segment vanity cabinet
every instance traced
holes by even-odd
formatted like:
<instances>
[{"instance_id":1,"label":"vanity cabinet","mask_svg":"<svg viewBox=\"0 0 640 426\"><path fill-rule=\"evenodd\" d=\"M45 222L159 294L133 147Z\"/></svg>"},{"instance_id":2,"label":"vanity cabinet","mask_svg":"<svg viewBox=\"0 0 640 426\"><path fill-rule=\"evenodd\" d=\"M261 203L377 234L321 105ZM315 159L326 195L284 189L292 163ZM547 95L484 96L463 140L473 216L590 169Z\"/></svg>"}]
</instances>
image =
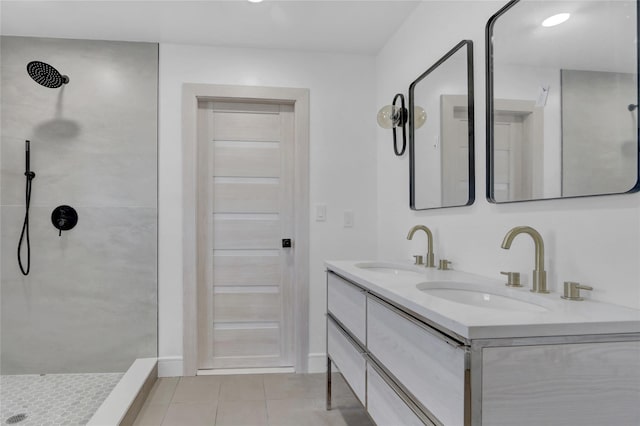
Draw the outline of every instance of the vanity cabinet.
<instances>
[{"instance_id":1,"label":"vanity cabinet","mask_svg":"<svg viewBox=\"0 0 640 426\"><path fill-rule=\"evenodd\" d=\"M366 345L366 291L352 283L335 274L328 274L327 283L327 311L347 329L360 342Z\"/></svg>"},{"instance_id":2,"label":"vanity cabinet","mask_svg":"<svg viewBox=\"0 0 640 426\"><path fill-rule=\"evenodd\" d=\"M327 348L335 364L341 366L341 372L347 382L361 403L365 404L366 363L364 355L365 350L352 339L347 332L337 325L335 321L329 321L327 325Z\"/></svg>"},{"instance_id":3,"label":"vanity cabinet","mask_svg":"<svg viewBox=\"0 0 640 426\"><path fill-rule=\"evenodd\" d=\"M417 400L445 425L464 425L465 382L468 354L467 347L373 296L369 296L368 302L367 335L367 349L379 364L384 366Z\"/></svg>"},{"instance_id":4,"label":"vanity cabinet","mask_svg":"<svg viewBox=\"0 0 640 426\"><path fill-rule=\"evenodd\" d=\"M540 425L640 425L640 394L640 342L636 341L564 344L558 345L543 344L534 346L498 347L484 348L482 356L482 424L501 426L531 424L526 419L535 419ZM522 399L523 394L528 395L526 400Z\"/></svg>"},{"instance_id":5,"label":"vanity cabinet","mask_svg":"<svg viewBox=\"0 0 640 426\"><path fill-rule=\"evenodd\" d=\"M340 371L377 426L445 425L450 426L601 425L636 426L640 423L640 333L508 338L468 339L453 332L370 289L329 270L327 276L327 347L329 374L332 362ZM326 406L330 407L330 387Z\"/></svg>"},{"instance_id":6,"label":"vanity cabinet","mask_svg":"<svg viewBox=\"0 0 640 426\"><path fill-rule=\"evenodd\" d=\"M406 397L403 399L403 392L393 384L393 383L381 370L376 368L374 363L370 363L367 367L367 407L370 417L379 425L396 425L409 426L436 425L425 416L419 417L419 409L415 407L411 410L410 406L411 402Z\"/></svg>"},{"instance_id":7,"label":"vanity cabinet","mask_svg":"<svg viewBox=\"0 0 640 426\"><path fill-rule=\"evenodd\" d=\"M371 417L379 426L440 425L464 425L469 392L468 367L468 348L463 344L379 298L375 294L332 272L327 272L327 351L330 361L337 366L354 393L367 409Z\"/></svg>"}]
</instances>

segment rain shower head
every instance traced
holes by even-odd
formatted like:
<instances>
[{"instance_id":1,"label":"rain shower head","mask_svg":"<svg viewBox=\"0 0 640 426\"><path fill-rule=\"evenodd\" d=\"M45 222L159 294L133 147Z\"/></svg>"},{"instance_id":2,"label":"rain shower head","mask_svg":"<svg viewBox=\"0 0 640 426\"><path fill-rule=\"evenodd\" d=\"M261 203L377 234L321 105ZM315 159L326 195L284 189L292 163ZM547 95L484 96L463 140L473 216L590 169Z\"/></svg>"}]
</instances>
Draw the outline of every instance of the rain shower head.
<instances>
[{"instance_id":1,"label":"rain shower head","mask_svg":"<svg viewBox=\"0 0 640 426\"><path fill-rule=\"evenodd\" d=\"M68 76L62 74L49 64L39 61L32 61L27 64L27 71L31 78L39 84L45 87L52 88L58 88L69 82Z\"/></svg>"}]
</instances>

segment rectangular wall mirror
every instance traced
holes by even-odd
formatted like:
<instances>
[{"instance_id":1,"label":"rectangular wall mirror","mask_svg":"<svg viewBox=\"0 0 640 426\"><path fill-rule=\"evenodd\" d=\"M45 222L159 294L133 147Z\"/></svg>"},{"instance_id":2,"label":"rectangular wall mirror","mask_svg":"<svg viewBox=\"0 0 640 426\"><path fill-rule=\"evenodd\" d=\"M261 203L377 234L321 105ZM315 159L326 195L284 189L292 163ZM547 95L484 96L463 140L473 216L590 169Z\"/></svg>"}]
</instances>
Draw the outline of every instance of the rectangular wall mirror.
<instances>
[{"instance_id":1,"label":"rectangular wall mirror","mask_svg":"<svg viewBox=\"0 0 640 426\"><path fill-rule=\"evenodd\" d=\"M410 164L410 205L412 210L421 210L468 205L473 203L475 196L474 169L474 142L473 43L468 40L463 40L413 82L409 89L409 142Z\"/></svg>"},{"instance_id":2,"label":"rectangular wall mirror","mask_svg":"<svg viewBox=\"0 0 640 426\"><path fill-rule=\"evenodd\" d=\"M584 1L515 0L510 2L487 22L487 197L489 201L499 203L635 192L640 188L638 181L638 0Z\"/></svg>"}]
</instances>

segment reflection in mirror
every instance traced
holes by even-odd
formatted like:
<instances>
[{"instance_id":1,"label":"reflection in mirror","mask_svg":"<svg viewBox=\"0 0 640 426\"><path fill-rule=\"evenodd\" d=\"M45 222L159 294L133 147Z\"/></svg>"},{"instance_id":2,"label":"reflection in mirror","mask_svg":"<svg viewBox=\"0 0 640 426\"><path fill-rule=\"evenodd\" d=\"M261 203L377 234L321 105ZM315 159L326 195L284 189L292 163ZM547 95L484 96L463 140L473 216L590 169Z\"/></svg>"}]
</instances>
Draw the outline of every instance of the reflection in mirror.
<instances>
[{"instance_id":1,"label":"reflection in mirror","mask_svg":"<svg viewBox=\"0 0 640 426\"><path fill-rule=\"evenodd\" d=\"M418 210L468 205L473 204L475 189L474 183L473 118L473 47L471 41L463 40L411 84L409 91L409 105L410 191L411 209ZM414 114L416 105L422 107L426 112L426 122L420 128L416 128Z\"/></svg>"},{"instance_id":2,"label":"reflection in mirror","mask_svg":"<svg viewBox=\"0 0 640 426\"><path fill-rule=\"evenodd\" d=\"M638 190L638 83L637 0L583 1L517 0L509 3L488 21L487 28L487 154L488 162L487 198L495 202L508 202L631 192ZM564 21L550 24L546 19L555 20L561 13Z\"/></svg>"}]
</instances>

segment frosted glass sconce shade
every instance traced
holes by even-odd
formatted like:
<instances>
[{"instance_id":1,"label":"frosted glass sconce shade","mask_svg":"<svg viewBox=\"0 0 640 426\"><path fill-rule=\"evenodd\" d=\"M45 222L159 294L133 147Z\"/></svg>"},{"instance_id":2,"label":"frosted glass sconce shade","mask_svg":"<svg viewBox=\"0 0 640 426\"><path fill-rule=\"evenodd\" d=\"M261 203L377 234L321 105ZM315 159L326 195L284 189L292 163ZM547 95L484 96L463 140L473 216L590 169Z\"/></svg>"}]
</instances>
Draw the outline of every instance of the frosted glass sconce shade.
<instances>
[{"instance_id":1,"label":"frosted glass sconce shade","mask_svg":"<svg viewBox=\"0 0 640 426\"><path fill-rule=\"evenodd\" d=\"M394 151L397 156L403 155L406 149L406 124L408 120L408 111L405 105L405 100L403 94L396 94L391 105L387 105L381 108L377 115L377 121L379 126L385 129L393 129L393 133ZM414 110L415 129L421 127L426 121L426 112L422 107L416 106ZM402 142L402 148L398 148L397 144L396 129L401 126L403 135ZM396 105L398 98L400 101L400 106Z\"/></svg>"},{"instance_id":2,"label":"frosted glass sconce shade","mask_svg":"<svg viewBox=\"0 0 640 426\"><path fill-rule=\"evenodd\" d=\"M380 109L377 115L377 121L379 126L385 129L391 129L400 125L400 108L387 105ZM426 111L420 106L414 107L415 128L420 128L425 124L427 117Z\"/></svg>"},{"instance_id":3,"label":"frosted glass sconce shade","mask_svg":"<svg viewBox=\"0 0 640 426\"><path fill-rule=\"evenodd\" d=\"M414 125L416 129L420 128L426 123L427 117L426 111L421 107L419 106L415 106L414 109Z\"/></svg>"},{"instance_id":4,"label":"frosted glass sconce shade","mask_svg":"<svg viewBox=\"0 0 640 426\"><path fill-rule=\"evenodd\" d=\"M379 126L385 129L391 129L398 126L400 121L400 117L401 111L399 107L395 107L391 105L386 105L380 109L377 115L377 121Z\"/></svg>"}]
</instances>

